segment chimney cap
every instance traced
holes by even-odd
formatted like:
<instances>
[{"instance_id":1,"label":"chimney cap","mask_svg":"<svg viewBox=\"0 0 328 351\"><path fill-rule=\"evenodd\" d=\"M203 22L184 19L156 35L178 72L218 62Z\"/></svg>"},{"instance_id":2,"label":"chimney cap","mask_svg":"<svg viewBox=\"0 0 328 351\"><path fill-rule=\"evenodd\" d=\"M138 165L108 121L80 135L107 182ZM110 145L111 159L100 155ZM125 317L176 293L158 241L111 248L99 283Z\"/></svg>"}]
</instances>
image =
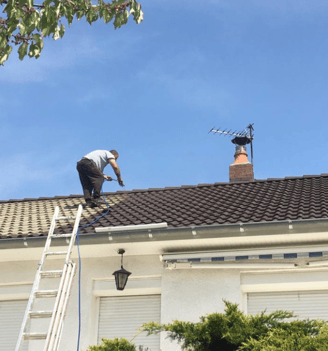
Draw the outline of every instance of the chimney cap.
<instances>
[{"instance_id":1,"label":"chimney cap","mask_svg":"<svg viewBox=\"0 0 328 351\"><path fill-rule=\"evenodd\" d=\"M245 145L251 143L251 139L245 136L243 137L236 137L230 141L232 142L232 143L236 145Z\"/></svg>"}]
</instances>

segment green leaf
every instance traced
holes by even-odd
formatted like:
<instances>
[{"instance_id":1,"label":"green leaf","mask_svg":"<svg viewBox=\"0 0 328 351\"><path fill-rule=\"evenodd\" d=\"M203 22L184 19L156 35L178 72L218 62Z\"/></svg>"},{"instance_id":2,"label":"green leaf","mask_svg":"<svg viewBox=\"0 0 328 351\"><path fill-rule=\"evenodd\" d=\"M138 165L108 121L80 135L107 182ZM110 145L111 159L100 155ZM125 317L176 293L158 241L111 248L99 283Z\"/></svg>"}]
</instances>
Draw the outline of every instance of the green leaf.
<instances>
[{"instance_id":1,"label":"green leaf","mask_svg":"<svg viewBox=\"0 0 328 351\"><path fill-rule=\"evenodd\" d=\"M1 33L0 36L0 50L2 49L6 49L5 48L7 44L6 34L5 33Z\"/></svg>"},{"instance_id":2,"label":"green leaf","mask_svg":"<svg viewBox=\"0 0 328 351\"><path fill-rule=\"evenodd\" d=\"M72 24L74 16L74 13L72 9L70 8L68 8L66 12L66 16L65 16L67 19L69 26Z\"/></svg>"},{"instance_id":3,"label":"green leaf","mask_svg":"<svg viewBox=\"0 0 328 351\"><path fill-rule=\"evenodd\" d=\"M35 29L35 25L36 24L32 23L26 28L26 32L29 36Z\"/></svg>"},{"instance_id":4,"label":"green leaf","mask_svg":"<svg viewBox=\"0 0 328 351\"><path fill-rule=\"evenodd\" d=\"M61 24L59 34L61 38L64 36L65 32L65 28L64 24Z\"/></svg>"},{"instance_id":5,"label":"green leaf","mask_svg":"<svg viewBox=\"0 0 328 351\"><path fill-rule=\"evenodd\" d=\"M7 45L5 49L2 50L2 53L0 50L0 65L4 65L2 64L8 59L9 55L11 52L12 51L12 47L8 45Z\"/></svg>"},{"instance_id":6,"label":"green leaf","mask_svg":"<svg viewBox=\"0 0 328 351\"><path fill-rule=\"evenodd\" d=\"M26 32L26 27L22 22L20 23L19 23L18 27L22 36L25 36Z\"/></svg>"},{"instance_id":7,"label":"green leaf","mask_svg":"<svg viewBox=\"0 0 328 351\"><path fill-rule=\"evenodd\" d=\"M53 39L55 40L59 39L60 35L60 28L61 27L57 26L53 35Z\"/></svg>"},{"instance_id":8,"label":"green leaf","mask_svg":"<svg viewBox=\"0 0 328 351\"><path fill-rule=\"evenodd\" d=\"M30 17L31 17L31 22L36 26L37 26L40 20L40 16L38 11L35 11L34 13L33 11Z\"/></svg>"},{"instance_id":9,"label":"green leaf","mask_svg":"<svg viewBox=\"0 0 328 351\"><path fill-rule=\"evenodd\" d=\"M45 26L42 30L42 36L45 37L50 35L51 31L50 32L50 27Z\"/></svg>"},{"instance_id":10,"label":"green leaf","mask_svg":"<svg viewBox=\"0 0 328 351\"><path fill-rule=\"evenodd\" d=\"M134 21L138 24L140 24L143 20L143 13L141 9L141 5L135 1L133 1L130 12L131 13L133 14Z\"/></svg>"},{"instance_id":11,"label":"green leaf","mask_svg":"<svg viewBox=\"0 0 328 351\"><path fill-rule=\"evenodd\" d=\"M84 15L84 11L82 10L80 10L76 12L76 16L79 21Z\"/></svg>"},{"instance_id":12,"label":"green leaf","mask_svg":"<svg viewBox=\"0 0 328 351\"><path fill-rule=\"evenodd\" d=\"M113 14L112 12L107 9L109 8L104 8L103 11L103 18L106 24L110 22L113 18Z\"/></svg>"},{"instance_id":13,"label":"green leaf","mask_svg":"<svg viewBox=\"0 0 328 351\"><path fill-rule=\"evenodd\" d=\"M32 43L30 46L28 55L29 55L30 59L32 57L38 58L40 55L41 50L39 46L36 44Z\"/></svg>"},{"instance_id":14,"label":"green leaf","mask_svg":"<svg viewBox=\"0 0 328 351\"><path fill-rule=\"evenodd\" d=\"M22 45L21 44L18 50L19 58L21 60L23 60L23 59L27 54L28 47L28 43L24 42Z\"/></svg>"},{"instance_id":15,"label":"green leaf","mask_svg":"<svg viewBox=\"0 0 328 351\"><path fill-rule=\"evenodd\" d=\"M40 43L42 40L40 34L33 34L33 38L37 44L41 44Z\"/></svg>"}]
</instances>

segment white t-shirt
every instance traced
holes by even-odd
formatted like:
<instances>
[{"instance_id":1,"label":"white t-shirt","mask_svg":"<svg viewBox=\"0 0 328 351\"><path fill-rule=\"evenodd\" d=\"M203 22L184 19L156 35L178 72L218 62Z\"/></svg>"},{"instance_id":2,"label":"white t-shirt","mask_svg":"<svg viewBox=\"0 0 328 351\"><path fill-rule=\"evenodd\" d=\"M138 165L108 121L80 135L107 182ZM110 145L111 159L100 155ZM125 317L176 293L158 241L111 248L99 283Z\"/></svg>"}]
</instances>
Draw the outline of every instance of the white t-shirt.
<instances>
[{"instance_id":1,"label":"white t-shirt","mask_svg":"<svg viewBox=\"0 0 328 351\"><path fill-rule=\"evenodd\" d=\"M91 160L94 161L98 169L102 172L107 164L109 159L115 159L115 157L113 154L106 150L96 150L92 152L91 152L83 157Z\"/></svg>"}]
</instances>

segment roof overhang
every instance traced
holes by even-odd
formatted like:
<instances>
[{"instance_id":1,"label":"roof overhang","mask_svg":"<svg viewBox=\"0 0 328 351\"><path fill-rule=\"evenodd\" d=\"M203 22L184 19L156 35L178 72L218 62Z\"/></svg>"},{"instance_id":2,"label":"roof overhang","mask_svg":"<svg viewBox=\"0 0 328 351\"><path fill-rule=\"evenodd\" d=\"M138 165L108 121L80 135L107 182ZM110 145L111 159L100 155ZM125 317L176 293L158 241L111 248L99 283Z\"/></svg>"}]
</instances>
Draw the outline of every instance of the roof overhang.
<instances>
[{"instance_id":1,"label":"roof overhang","mask_svg":"<svg viewBox=\"0 0 328 351\"><path fill-rule=\"evenodd\" d=\"M160 254L164 253L209 250L242 250L246 248L287 247L298 245L322 245L328 243L328 218L321 219L295 220L249 223L244 223L173 228L167 227L165 223L141 226L115 227L101 228L95 233L80 234L79 241L81 249L85 248L85 255L92 257L106 251L106 255L116 255L117 248L126 248L126 255L151 254ZM44 249L45 237L28 237L26 238L10 238L0 240L0 250L4 250L0 256L8 256L4 261L9 259L10 251L20 249L24 252L26 248ZM54 238L52 246L65 246L67 238Z\"/></svg>"}]
</instances>

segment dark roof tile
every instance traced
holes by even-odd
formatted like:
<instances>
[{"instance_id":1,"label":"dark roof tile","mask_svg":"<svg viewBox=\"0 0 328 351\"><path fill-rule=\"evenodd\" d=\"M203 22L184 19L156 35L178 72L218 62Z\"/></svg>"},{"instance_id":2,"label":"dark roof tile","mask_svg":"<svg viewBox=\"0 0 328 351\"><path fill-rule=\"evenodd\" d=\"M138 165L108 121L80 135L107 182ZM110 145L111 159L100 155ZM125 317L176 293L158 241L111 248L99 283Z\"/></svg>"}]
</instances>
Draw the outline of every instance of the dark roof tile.
<instances>
[{"instance_id":1,"label":"dark roof tile","mask_svg":"<svg viewBox=\"0 0 328 351\"><path fill-rule=\"evenodd\" d=\"M111 208L108 214L90 227L81 229L80 233L92 233L96 227L131 225L167 222L169 227L179 227L195 225L202 225L272 221L292 219L327 218L328 209L328 174L319 176L289 177L282 179L273 179L239 183L226 183L200 184L196 186L169 187L158 189L123 191L104 194ZM61 215L74 215L79 204L84 202L81 195L70 195L47 198L0 201L0 238L47 235L55 207L59 206ZM84 210L80 225L84 226L91 223L102 214L104 209L92 209L88 208ZM57 233L67 233L71 232L73 224L68 222L55 229Z\"/></svg>"}]
</instances>

